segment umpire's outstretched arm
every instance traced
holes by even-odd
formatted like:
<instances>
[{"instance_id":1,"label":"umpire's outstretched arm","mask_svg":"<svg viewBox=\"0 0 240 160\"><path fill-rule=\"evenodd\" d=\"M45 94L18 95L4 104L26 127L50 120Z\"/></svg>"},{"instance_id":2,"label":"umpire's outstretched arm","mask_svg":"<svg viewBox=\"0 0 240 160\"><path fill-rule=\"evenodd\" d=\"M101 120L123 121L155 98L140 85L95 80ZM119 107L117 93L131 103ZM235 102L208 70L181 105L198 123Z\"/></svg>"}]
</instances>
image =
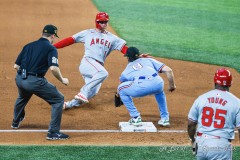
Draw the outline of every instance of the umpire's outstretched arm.
<instances>
[{"instance_id":1,"label":"umpire's outstretched arm","mask_svg":"<svg viewBox=\"0 0 240 160\"><path fill-rule=\"evenodd\" d=\"M69 80L67 78L63 78L61 73L59 67L55 66L51 66L50 69L51 70L53 75L61 82L66 85L70 84L69 83Z\"/></svg>"}]
</instances>

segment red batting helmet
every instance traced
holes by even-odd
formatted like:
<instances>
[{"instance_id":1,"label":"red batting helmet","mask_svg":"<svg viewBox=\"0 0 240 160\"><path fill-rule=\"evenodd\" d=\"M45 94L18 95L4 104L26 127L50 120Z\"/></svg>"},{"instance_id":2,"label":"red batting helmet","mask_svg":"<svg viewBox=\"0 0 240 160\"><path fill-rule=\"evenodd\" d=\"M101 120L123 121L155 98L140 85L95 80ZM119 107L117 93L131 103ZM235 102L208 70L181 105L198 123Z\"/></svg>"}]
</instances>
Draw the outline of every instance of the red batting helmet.
<instances>
[{"instance_id":1,"label":"red batting helmet","mask_svg":"<svg viewBox=\"0 0 240 160\"><path fill-rule=\"evenodd\" d=\"M98 23L98 21L109 21L109 15L105 12L99 12L96 16L95 22L96 24L96 28L101 29L101 27Z\"/></svg>"},{"instance_id":2,"label":"red batting helmet","mask_svg":"<svg viewBox=\"0 0 240 160\"><path fill-rule=\"evenodd\" d=\"M214 83L217 84L221 86L225 86L230 87L232 83L232 76L229 70L228 70L224 68L221 68L217 70L214 77Z\"/></svg>"}]
</instances>

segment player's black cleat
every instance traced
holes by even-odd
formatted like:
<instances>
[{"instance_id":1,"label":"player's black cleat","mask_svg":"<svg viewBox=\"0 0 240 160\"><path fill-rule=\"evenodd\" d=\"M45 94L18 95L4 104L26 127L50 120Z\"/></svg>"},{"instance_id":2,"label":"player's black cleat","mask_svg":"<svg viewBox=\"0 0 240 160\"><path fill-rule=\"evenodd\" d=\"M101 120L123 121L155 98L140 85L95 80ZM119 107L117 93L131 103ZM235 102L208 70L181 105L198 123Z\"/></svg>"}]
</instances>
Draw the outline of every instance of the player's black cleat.
<instances>
[{"instance_id":1,"label":"player's black cleat","mask_svg":"<svg viewBox=\"0 0 240 160\"><path fill-rule=\"evenodd\" d=\"M48 132L46 139L49 140L64 140L69 138L69 135L63 133L57 132L52 133L54 132Z\"/></svg>"}]
</instances>

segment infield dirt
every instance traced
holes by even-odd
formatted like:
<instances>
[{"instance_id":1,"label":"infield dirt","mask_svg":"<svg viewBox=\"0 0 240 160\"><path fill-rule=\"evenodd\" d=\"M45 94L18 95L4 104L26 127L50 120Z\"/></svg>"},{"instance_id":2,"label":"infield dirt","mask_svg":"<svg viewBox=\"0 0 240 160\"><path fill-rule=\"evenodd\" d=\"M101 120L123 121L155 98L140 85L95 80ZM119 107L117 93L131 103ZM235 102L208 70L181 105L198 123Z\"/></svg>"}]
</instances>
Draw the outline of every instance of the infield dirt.
<instances>
[{"instance_id":1,"label":"infield dirt","mask_svg":"<svg viewBox=\"0 0 240 160\"><path fill-rule=\"evenodd\" d=\"M42 28L47 24L55 24L59 29L58 34L61 39L68 37L82 30L95 27L94 19L98 11L91 1L81 0L74 0L68 1L62 0L54 1L42 0L38 1L30 0L19 1L11 0L2 0L0 3L0 18L1 22L0 29L1 33L0 44L0 94L1 105L0 108L0 130L10 130L13 116L13 107L18 94L15 82L15 76L16 72L13 67L16 58L24 45L41 37ZM167 91L168 83L165 75L161 75L165 81L165 90L170 116L171 128L164 128L157 125L157 121L160 119L157 104L153 96L133 99L142 116L143 121L149 121L154 123L158 130L186 130L187 126L187 115L190 108L195 99L201 94L213 89L213 74L221 66L216 66L204 64L160 58L156 58L172 68L174 72L177 89L171 93ZM91 99L90 103L77 108L63 111L61 130L117 130L119 121L128 121L130 117L125 107L115 108L113 103L114 93L118 85L118 79L121 73L125 68L127 61L119 51L115 51L110 54L106 61L105 66L109 73L109 76L102 86L98 95ZM69 133L71 139L64 141L56 141L54 142L45 140L46 133L8 133L0 132L0 144L45 144L47 145L56 144L103 145L189 145L189 140L186 133ZM84 82L78 70L79 65L84 52L83 44L76 44L59 50L59 63L63 76L69 78L70 83L69 86L64 86L49 72L46 77L51 83L55 84L60 91L65 95L65 100L69 100L73 98L75 94L79 92L80 87L83 86ZM43 100L34 95L26 107L26 117L22 124L20 129L25 130L47 130L50 120L51 107ZM240 75L236 70L230 69L233 75L233 84L231 88L231 92L238 97L240 97ZM240 145L236 136L237 140L233 141L233 145ZM108 31L115 33L115 31L109 26Z\"/></svg>"}]
</instances>

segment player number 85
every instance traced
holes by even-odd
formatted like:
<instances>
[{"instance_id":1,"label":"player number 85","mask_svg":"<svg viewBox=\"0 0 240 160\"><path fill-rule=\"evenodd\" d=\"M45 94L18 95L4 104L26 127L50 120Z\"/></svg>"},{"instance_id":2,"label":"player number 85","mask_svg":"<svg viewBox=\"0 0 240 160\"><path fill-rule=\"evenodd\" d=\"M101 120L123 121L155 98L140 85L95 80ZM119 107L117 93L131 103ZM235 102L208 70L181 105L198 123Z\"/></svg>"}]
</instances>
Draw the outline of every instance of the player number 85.
<instances>
[{"instance_id":1,"label":"player number 85","mask_svg":"<svg viewBox=\"0 0 240 160\"><path fill-rule=\"evenodd\" d=\"M225 110L220 109L216 109L216 113L214 114L214 109L209 107L204 107L202 113L202 125L205 126L210 127L212 123L213 122L214 122L213 126L215 127L213 128L223 128L225 123L225 116L227 113L227 111ZM214 115L214 120L213 121L213 117Z\"/></svg>"}]
</instances>

